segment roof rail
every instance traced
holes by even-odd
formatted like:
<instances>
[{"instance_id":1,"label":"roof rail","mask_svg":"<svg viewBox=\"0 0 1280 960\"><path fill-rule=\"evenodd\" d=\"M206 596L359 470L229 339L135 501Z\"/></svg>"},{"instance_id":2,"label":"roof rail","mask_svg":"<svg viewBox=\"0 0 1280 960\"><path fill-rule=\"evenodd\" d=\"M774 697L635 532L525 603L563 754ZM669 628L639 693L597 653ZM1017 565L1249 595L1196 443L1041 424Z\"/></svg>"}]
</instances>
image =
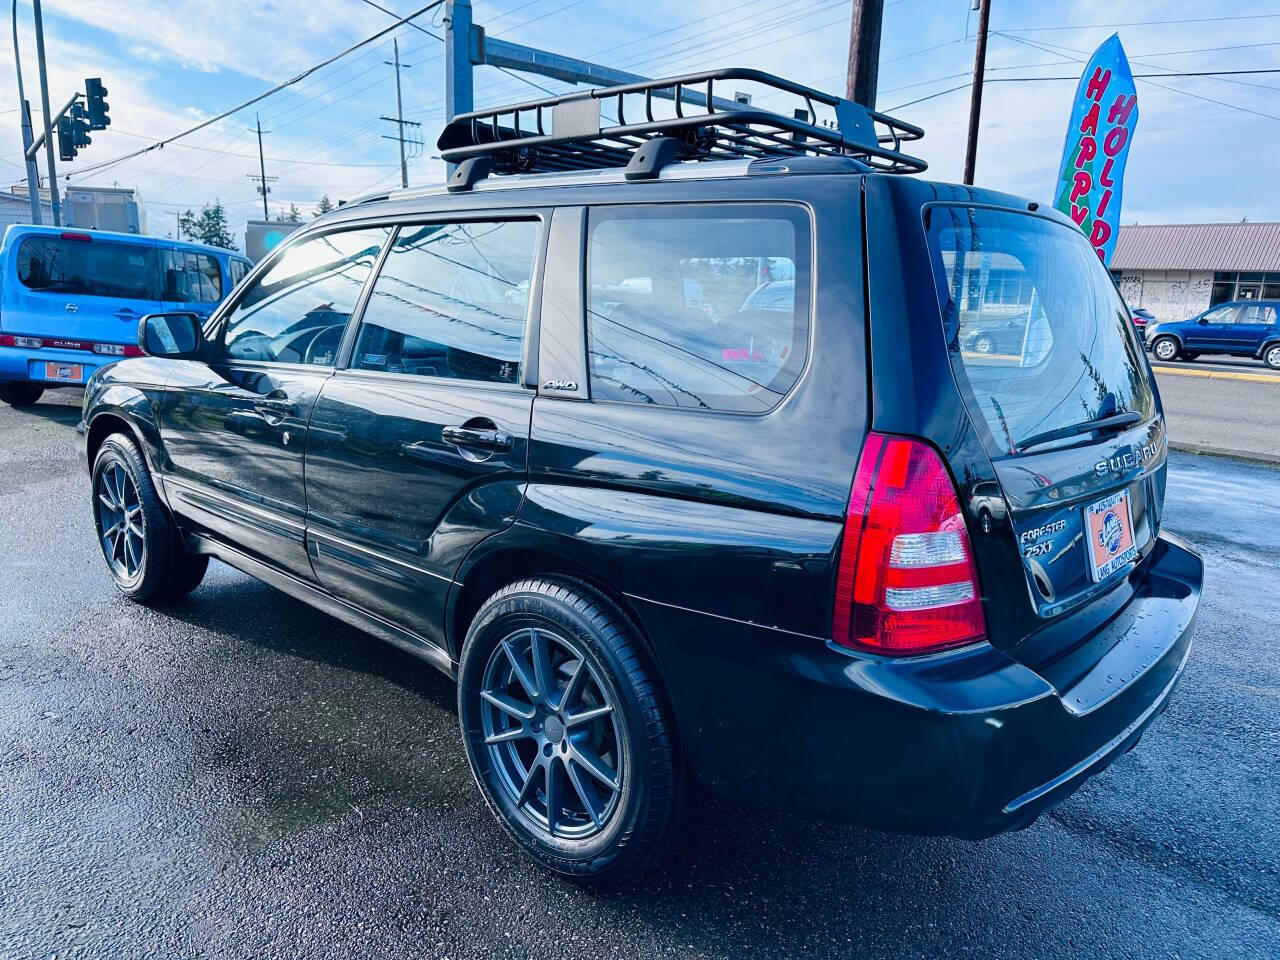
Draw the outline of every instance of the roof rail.
<instances>
[{"instance_id":1,"label":"roof rail","mask_svg":"<svg viewBox=\"0 0 1280 960\"><path fill-rule=\"evenodd\" d=\"M901 152L901 144L923 138L923 129L846 100L755 69L729 68L638 82L461 114L446 125L438 141L442 159L456 164L480 156L493 157L493 173L532 173L629 166L644 170L635 179L651 178L663 164L673 162L814 155L857 157L873 168L892 173L919 173L927 168L926 162ZM715 84L738 80L771 88L765 95L790 94L798 105L790 115L715 97ZM654 114L655 97L673 100L669 115ZM642 158L638 148L659 137L675 144L658 144ZM616 119L609 127L601 123L605 108L616 111ZM472 172L466 184L455 189L466 189L478 179ZM832 118L818 118L819 106Z\"/></svg>"}]
</instances>

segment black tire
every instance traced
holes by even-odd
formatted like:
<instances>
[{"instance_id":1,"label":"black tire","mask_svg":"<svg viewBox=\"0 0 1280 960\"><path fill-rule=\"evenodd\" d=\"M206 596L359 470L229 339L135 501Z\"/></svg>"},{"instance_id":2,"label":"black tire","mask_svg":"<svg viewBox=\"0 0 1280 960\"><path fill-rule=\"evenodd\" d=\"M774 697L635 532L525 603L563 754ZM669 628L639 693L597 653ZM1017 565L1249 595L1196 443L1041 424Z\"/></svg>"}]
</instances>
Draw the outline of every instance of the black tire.
<instances>
[{"instance_id":1,"label":"black tire","mask_svg":"<svg viewBox=\"0 0 1280 960\"><path fill-rule=\"evenodd\" d=\"M25 407L35 404L44 392L44 388L36 384L26 383L16 383L11 382L0 384L0 400L14 407Z\"/></svg>"},{"instance_id":2,"label":"black tire","mask_svg":"<svg viewBox=\"0 0 1280 960\"><path fill-rule=\"evenodd\" d=\"M1171 336L1159 336L1151 343L1151 350L1156 359L1162 362L1170 362L1181 357L1181 349L1177 339Z\"/></svg>"},{"instance_id":3,"label":"black tire","mask_svg":"<svg viewBox=\"0 0 1280 960\"><path fill-rule=\"evenodd\" d=\"M133 440L123 433L113 433L105 439L95 458L93 473L93 509L99 545L115 585L129 599L144 605L160 605L182 599L200 584L208 567L208 556L187 553L169 513L159 499L145 461Z\"/></svg>"},{"instance_id":4,"label":"black tire","mask_svg":"<svg viewBox=\"0 0 1280 960\"><path fill-rule=\"evenodd\" d=\"M1262 357L1265 364L1270 368L1280 370L1280 343L1268 345L1264 351Z\"/></svg>"},{"instance_id":5,"label":"black tire","mask_svg":"<svg viewBox=\"0 0 1280 960\"><path fill-rule=\"evenodd\" d=\"M666 700L639 644L635 628L614 605L581 582L569 579L533 578L513 583L486 600L471 623L460 657L458 693L460 723L472 771L490 809L511 836L541 866L563 876L600 885L613 885L641 873L665 850L676 832L683 798L684 766ZM546 654L540 671L534 645L539 639ZM506 696L507 708L481 696ZM523 680L517 673L516 660L522 661ZM581 717L608 712L585 723Z\"/></svg>"}]
</instances>

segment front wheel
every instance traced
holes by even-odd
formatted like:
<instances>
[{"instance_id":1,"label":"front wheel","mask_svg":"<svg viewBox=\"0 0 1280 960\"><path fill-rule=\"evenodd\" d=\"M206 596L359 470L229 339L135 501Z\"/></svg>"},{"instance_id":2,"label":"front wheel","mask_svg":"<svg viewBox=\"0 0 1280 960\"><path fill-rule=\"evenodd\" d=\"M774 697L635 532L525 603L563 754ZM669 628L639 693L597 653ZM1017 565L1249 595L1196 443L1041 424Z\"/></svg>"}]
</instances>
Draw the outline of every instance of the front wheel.
<instances>
[{"instance_id":1,"label":"front wheel","mask_svg":"<svg viewBox=\"0 0 1280 960\"><path fill-rule=\"evenodd\" d=\"M1280 344L1276 344L1268 347L1263 354L1263 359L1267 366L1273 369L1280 370Z\"/></svg>"},{"instance_id":2,"label":"front wheel","mask_svg":"<svg viewBox=\"0 0 1280 960\"><path fill-rule=\"evenodd\" d=\"M1179 345L1176 339L1172 337L1165 336L1156 338L1152 346L1152 353L1159 360L1166 362L1171 362L1177 358L1180 350Z\"/></svg>"},{"instance_id":3,"label":"front wheel","mask_svg":"<svg viewBox=\"0 0 1280 960\"><path fill-rule=\"evenodd\" d=\"M559 874L583 880L614 883L639 873L667 846L678 821L683 771L673 725L653 672L644 661L633 626L615 608L584 585L571 580L529 579L505 587L482 606L468 631L459 666L459 715L469 760L485 800L504 827L534 861Z\"/></svg>"},{"instance_id":4,"label":"front wheel","mask_svg":"<svg viewBox=\"0 0 1280 960\"><path fill-rule=\"evenodd\" d=\"M0 384L0 400L14 407L25 407L35 404L43 394L44 388L36 384L26 383L11 383Z\"/></svg>"},{"instance_id":5,"label":"front wheel","mask_svg":"<svg viewBox=\"0 0 1280 960\"><path fill-rule=\"evenodd\" d=\"M105 439L95 459L93 474L94 514L99 544L115 585L126 596L139 603L153 605L177 600L194 590L202 580L208 566L208 556L188 554L164 506L159 499L144 459L133 441L122 434L112 434Z\"/></svg>"}]
</instances>

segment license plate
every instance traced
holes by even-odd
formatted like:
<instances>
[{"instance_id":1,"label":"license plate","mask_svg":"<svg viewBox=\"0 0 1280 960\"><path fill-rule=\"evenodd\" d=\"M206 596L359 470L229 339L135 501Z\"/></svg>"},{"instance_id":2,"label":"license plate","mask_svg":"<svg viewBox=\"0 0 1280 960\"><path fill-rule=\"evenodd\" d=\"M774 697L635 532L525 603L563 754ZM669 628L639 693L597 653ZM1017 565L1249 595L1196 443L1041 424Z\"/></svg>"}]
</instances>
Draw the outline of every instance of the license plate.
<instances>
[{"instance_id":1,"label":"license plate","mask_svg":"<svg viewBox=\"0 0 1280 960\"><path fill-rule=\"evenodd\" d=\"M1133 560L1137 554L1137 547L1133 536L1129 494L1128 490L1123 490L1087 506L1085 510L1085 524L1093 582L1100 582Z\"/></svg>"},{"instance_id":2,"label":"license plate","mask_svg":"<svg viewBox=\"0 0 1280 960\"><path fill-rule=\"evenodd\" d=\"M45 379L51 381L80 383L83 379L83 365L52 362L44 362L44 373Z\"/></svg>"}]
</instances>

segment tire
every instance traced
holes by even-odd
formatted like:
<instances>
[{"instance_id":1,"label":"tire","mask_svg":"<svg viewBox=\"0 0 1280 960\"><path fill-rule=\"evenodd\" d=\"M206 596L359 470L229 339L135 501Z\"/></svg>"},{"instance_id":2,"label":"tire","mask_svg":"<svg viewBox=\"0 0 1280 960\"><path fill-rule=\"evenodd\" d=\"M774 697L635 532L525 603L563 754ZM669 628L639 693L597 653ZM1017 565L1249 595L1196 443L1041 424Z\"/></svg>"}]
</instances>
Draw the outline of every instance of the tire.
<instances>
[{"instance_id":1,"label":"tire","mask_svg":"<svg viewBox=\"0 0 1280 960\"><path fill-rule=\"evenodd\" d=\"M1269 368L1280 370L1280 343L1276 343L1268 346L1263 353L1262 359Z\"/></svg>"},{"instance_id":2,"label":"tire","mask_svg":"<svg viewBox=\"0 0 1280 960\"><path fill-rule=\"evenodd\" d=\"M642 872L667 848L678 826L684 786L684 768L669 711L652 668L645 662L634 627L618 609L584 584L568 579L532 578L513 583L486 600L470 625L460 658L458 694L462 732L473 774L489 807L506 830L533 860L556 874L597 885L614 885Z\"/></svg>"},{"instance_id":3,"label":"tire","mask_svg":"<svg viewBox=\"0 0 1280 960\"><path fill-rule=\"evenodd\" d=\"M0 383L0 400L14 407L25 407L35 404L44 392L44 388L36 384L26 383L11 383Z\"/></svg>"},{"instance_id":4,"label":"tire","mask_svg":"<svg viewBox=\"0 0 1280 960\"><path fill-rule=\"evenodd\" d=\"M985 333L982 333L975 336L970 340L969 345L970 351L977 354L989 355L995 353L995 348L994 341L990 335Z\"/></svg>"},{"instance_id":5,"label":"tire","mask_svg":"<svg viewBox=\"0 0 1280 960\"><path fill-rule=\"evenodd\" d=\"M1152 354L1159 360L1163 362L1170 362L1179 358L1180 354L1180 348L1178 342L1174 337L1166 336L1156 337L1152 344Z\"/></svg>"},{"instance_id":6,"label":"tire","mask_svg":"<svg viewBox=\"0 0 1280 960\"><path fill-rule=\"evenodd\" d=\"M208 557L187 552L167 510L159 499L145 461L132 439L121 433L113 433L105 439L95 459L93 471L93 509L99 545L115 585L129 599L144 605L160 605L182 599L200 584L208 567Z\"/></svg>"}]
</instances>

